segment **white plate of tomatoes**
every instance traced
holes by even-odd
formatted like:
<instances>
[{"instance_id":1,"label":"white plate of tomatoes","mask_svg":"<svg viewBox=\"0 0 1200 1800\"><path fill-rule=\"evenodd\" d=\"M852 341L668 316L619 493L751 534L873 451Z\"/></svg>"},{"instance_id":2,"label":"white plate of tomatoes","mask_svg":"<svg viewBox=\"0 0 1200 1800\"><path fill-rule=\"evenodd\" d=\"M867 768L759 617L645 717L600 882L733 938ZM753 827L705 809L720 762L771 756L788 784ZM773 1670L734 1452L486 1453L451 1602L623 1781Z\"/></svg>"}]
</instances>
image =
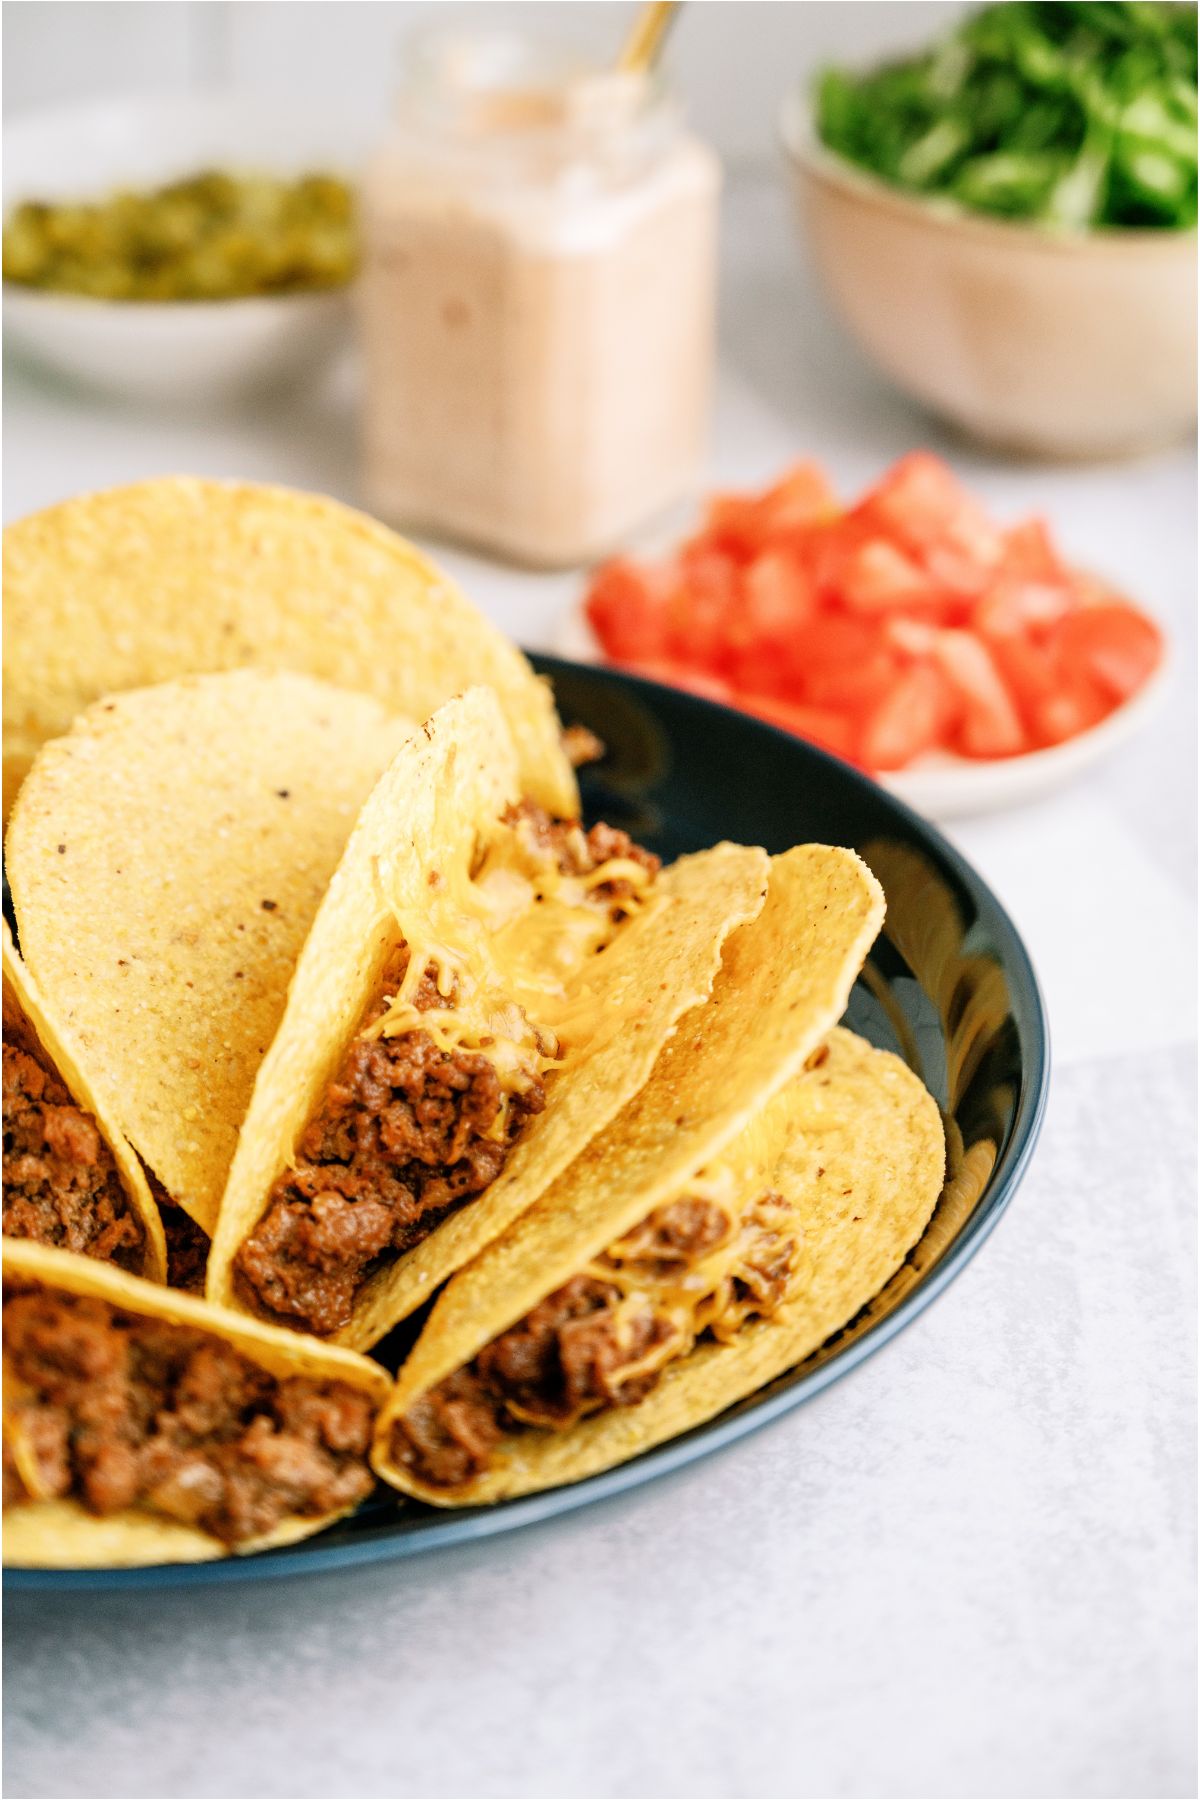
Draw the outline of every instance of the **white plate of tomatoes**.
<instances>
[{"instance_id":1,"label":"white plate of tomatoes","mask_svg":"<svg viewBox=\"0 0 1200 1800\"><path fill-rule=\"evenodd\" d=\"M841 506L817 464L801 462L762 494L715 494L697 531L672 553L648 563L616 558L593 571L582 605L565 622L558 648L583 660L604 660L753 713L859 765L926 815L947 819L1007 807L1047 793L1115 749L1142 725L1162 693L1167 648L1156 622L1102 580L1065 563L1041 519L999 526L939 459L919 451L901 459L855 505Z\"/></svg>"}]
</instances>

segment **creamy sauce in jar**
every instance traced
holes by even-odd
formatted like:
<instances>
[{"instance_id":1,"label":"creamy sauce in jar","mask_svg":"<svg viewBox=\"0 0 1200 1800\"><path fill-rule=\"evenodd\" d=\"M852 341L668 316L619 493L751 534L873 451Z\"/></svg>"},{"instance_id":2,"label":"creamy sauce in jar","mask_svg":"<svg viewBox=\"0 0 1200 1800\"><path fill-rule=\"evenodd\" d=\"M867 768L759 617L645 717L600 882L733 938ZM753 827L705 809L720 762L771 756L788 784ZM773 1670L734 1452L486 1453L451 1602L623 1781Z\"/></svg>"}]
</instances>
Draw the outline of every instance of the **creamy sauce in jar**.
<instances>
[{"instance_id":1,"label":"creamy sauce in jar","mask_svg":"<svg viewBox=\"0 0 1200 1800\"><path fill-rule=\"evenodd\" d=\"M705 445L713 356L718 165L710 151L683 131L675 107L651 79L621 74L590 74L505 39L440 39L427 44L415 60L394 131L372 160L365 186L361 318L366 370L365 450L368 503L394 523L451 535L531 564L568 564L610 551L627 531L674 500L696 475Z\"/></svg>"}]
</instances>

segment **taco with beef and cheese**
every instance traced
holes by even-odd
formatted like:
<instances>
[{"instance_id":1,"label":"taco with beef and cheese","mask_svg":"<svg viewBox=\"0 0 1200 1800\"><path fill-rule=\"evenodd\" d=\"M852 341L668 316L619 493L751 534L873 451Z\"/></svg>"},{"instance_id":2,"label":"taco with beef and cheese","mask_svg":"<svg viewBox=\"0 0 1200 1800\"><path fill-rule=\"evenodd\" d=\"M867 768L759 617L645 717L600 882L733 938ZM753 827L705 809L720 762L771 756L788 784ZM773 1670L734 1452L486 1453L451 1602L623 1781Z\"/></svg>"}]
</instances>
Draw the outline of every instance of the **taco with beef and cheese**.
<instances>
[{"instance_id":1,"label":"taco with beef and cheese","mask_svg":"<svg viewBox=\"0 0 1200 1800\"><path fill-rule=\"evenodd\" d=\"M478 688L444 706L402 747L362 811L300 955L280 1025L256 1081L221 1205L208 1266L208 1298L363 1349L376 1342L533 1202L641 1087L681 1016L708 996L726 936L763 906L768 860L763 850L723 844L664 869L620 831L553 817L522 791L518 759L494 695Z\"/></svg>"},{"instance_id":2,"label":"taco with beef and cheese","mask_svg":"<svg viewBox=\"0 0 1200 1800\"><path fill-rule=\"evenodd\" d=\"M299 675L238 669L114 695L83 712L67 735L44 745L17 801L6 839L6 860L23 954L40 990L77 1042L105 1116L123 1131L158 1185L165 1220L190 1233L196 1263L211 1232L255 1079L282 1014L295 961L362 805L415 722L392 716L374 699Z\"/></svg>"},{"instance_id":3,"label":"taco with beef and cheese","mask_svg":"<svg viewBox=\"0 0 1200 1800\"><path fill-rule=\"evenodd\" d=\"M199 1298L147 1282L116 1268L45 1245L4 1240L3 1394L4 1563L22 1567L107 1567L198 1561L295 1542L352 1510L375 1485L367 1460L373 1424L391 1383L386 1371L365 1357L215 1309Z\"/></svg>"},{"instance_id":4,"label":"taco with beef and cheese","mask_svg":"<svg viewBox=\"0 0 1200 1800\"><path fill-rule=\"evenodd\" d=\"M731 936L710 1001L686 1018L640 1093L540 1200L440 1295L377 1423L374 1458L378 1473L405 1492L444 1506L489 1502L583 1478L703 1422L804 1358L853 1317L899 1267L933 1213L943 1178L944 1145L938 1108L914 1074L898 1060L834 1025L882 913L873 880L851 854L809 846L773 860L769 898L761 915ZM868 928L849 938L830 923L856 908Z\"/></svg>"},{"instance_id":5,"label":"taco with beef and cheese","mask_svg":"<svg viewBox=\"0 0 1200 1800\"><path fill-rule=\"evenodd\" d=\"M139 1161L124 1137L109 1119L63 1023L54 1016L17 953L6 921L3 930L3 1234L53 1246L162 1282L167 1273L163 1226Z\"/></svg>"}]
</instances>

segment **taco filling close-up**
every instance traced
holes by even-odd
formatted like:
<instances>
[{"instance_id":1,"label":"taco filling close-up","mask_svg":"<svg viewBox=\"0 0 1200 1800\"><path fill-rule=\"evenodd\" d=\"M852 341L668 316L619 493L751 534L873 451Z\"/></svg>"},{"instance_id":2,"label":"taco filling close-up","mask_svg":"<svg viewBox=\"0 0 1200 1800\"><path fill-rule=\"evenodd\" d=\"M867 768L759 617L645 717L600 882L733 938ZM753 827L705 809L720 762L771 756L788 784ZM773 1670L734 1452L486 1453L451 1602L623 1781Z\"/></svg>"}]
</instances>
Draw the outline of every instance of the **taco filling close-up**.
<instances>
[{"instance_id":1,"label":"taco filling close-up","mask_svg":"<svg viewBox=\"0 0 1200 1800\"><path fill-rule=\"evenodd\" d=\"M3 1054L4 1186L3 1222L5 1233L95 1256L131 1270L141 1267L145 1232L124 1191L113 1155L90 1115L76 1105L36 1039L6 1015Z\"/></svg>"},{"instance_id":2,"label":"taco filling close-up","mask_svg":"<svg viewBox=\"0 0 1200 1800\"><path fill-rule=\"evenodd\" d=\"M165 1275L165 1248L162 1228L143 1175L131 1150L115 1131L101 1122L98 1103L16 951L5 923L3 949L3 1235L58 1247L160 1280Z\"/></svg>"},{"instance_id":3,"label":"taco filling close-up","mask_svg":"<svg viewBox=\"0 0 1200 1800\"><path fill-rule=\"evenodd\" d=\"M530 1427L566 1432L582 1418L610 1407L638 1405L652 1390L669 1364L686 1356L700 1339L729 1344L748 1319L772 1316L792 1291L804 1267L804 1239L798 1207L786 1194L754 1185L739 1194L734 1169L726 1163L705 1171L676 1199L658 1208L489 1344L467 1365L422 1397L394 1426L391 1450L395 1462L432 1487L452 1487L485 1470L503 1436Z\"/></svg>"},{"instance_id":4,"label":"taco filling close-up","mask_svg":"<svg viewBox=\"0 0 1200 1800\"><path fill-rule=\"evenodd\" d=\"M435 946L414 958L406 942L393 949L382 972L379 997L370 1006L301 1138L296 1159L274 1181L267 1210L236 1254L237 1275L261 1307L320 1333L334 1332L350 1319L356 1291L381 1256L411 1250L453 1209L485 1190L501 1171L526 1121L546 1107L546 1075L561 1063L567 1040L548 1021L562 1016L568 983L589 958L603 950L652 892L659 862L618 830L553 819L528 799L510 809L470 880L499 960L508 948L535 940L548 959L540 968L518 953L508 991L488 991L451 951Z\"/></svg>"},{"instance_id":5,"label":"taco filling close-up","mask_svg":"<svg viewBox=\"0 0 1200 1800\"><path fill-rule=\"evenodd\" d=\"M897 1060L834 1025L883 916L883 898L870 871L849 852L811 844L772 859L765 907L729 937L711 995L680 1024L641 1090L553 1184L442 1291L401 1371L378 1425L373 1456L378 1473L405 1492L446 1505L486 1502L572 1480L619 1462L711 1415L800 1359L851 1318L897 1268L929 1219L943 1181L944 1145L937 1108L919 1080Z\"/></svg>"},{"instance_id":6,"label":"taco filling close-up","mask_svg":"<svg viewBox=\"0 0 1200 1800\"><path fill-rule=\"evenodd\" d=\"M359 1502L373 1485L366 1461L373 1415L368 1396L341 1383L270 1375L222 1341L181 1325L134 1316L102 1300L19 1287L5 1298L4 1327L12 1410L4 1425L5 1503L74 1497L98 1516L137 1506L199 1527L231 1546L268 1534L288 1513L325 1514Z\"/></svg>"},{"instance_id":7,"label":"taco filling close-up","mask_svg":"<svg viewBox=\"0 0 1200 1800\"><path fill-rule=\"evenodd\" d=\"M477 688L442 708L401 748L364 808L298 961L283 1020L260 1070L223 1198L208 1266L209 1299L364 1349L377 1341L525 1209L642 1085L680 1016L708 996L727 933L762 908L768 859L762 851L724 844L664 870L623 831L554 817L521 793L514 747L493 696Z\"/></svg>"},{"instance_id":8,"label":"taco filling close-up","mask_svg":"<svg viewBox=\"0 0 1200 1800\"><path fill-rule=\"evenodd\" d=\"M944 1157L937 1107L899 1060L838 1029L758 1112L723 1154L698 1168L675 1193L578 1262L566 1280L559 1280L558 1226L575 1209L571 1175L524 1222L527 1242L495 1245L489 1275L494 1296L505 1283L536 1282L539 1227L555 1285L516 1320L485 1339L467 1360L427 1387L403 1374L376 1433L378 1471L403 1490L446 1505L490 1500L579 1478L632 1456L722 1410L809 1354L854 1316L897 1269L927 1223L941 1188ZM437 1340L469 1342L470 1294L457 1306L453 1286L427 1326L431 1359L456 1360ZM627 1216L637 1192L614 1211Z\"/></svg>"},{"instance_id":9,"label":"taco filling close-up","mask_svg":"<svg viewBox=\"0 0 1200 1800\"><path fill-rule=\"evenodd\" d=\"M375 1417L388 1383L383 1371L346 1351L297 1351L296 1339L225 1316L201 1302L30 1244L5 1248L3 1457L5 1525L14 1562L57 1561L59 1547L83 1560L156 1561L166 1552L190 1558L291 1540L354 1508L374 1486L367 1458Z\"/></svg>"}]
</instances>

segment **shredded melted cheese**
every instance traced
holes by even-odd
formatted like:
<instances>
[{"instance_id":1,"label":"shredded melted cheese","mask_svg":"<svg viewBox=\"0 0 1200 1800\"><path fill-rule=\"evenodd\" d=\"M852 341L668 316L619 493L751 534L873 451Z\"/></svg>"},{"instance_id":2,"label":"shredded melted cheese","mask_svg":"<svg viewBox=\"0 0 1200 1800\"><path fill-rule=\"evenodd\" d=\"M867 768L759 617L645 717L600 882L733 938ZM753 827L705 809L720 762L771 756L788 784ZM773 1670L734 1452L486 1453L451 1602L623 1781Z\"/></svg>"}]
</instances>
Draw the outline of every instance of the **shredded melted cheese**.
<instances>
[{"instance_id":1,"label":"shredded melted cheese","mask_svg":"<svg viewBox=\"0 0 1200 1800\"><path fill-rule=\"evenodd\" d=\"M393 892L386 866L376 862L376 882L410 954L400 986L366 1035L396 1036L415 1030L427 1031L441 1050L474 1052L490 1060L502 1085L503 1105L492 1134L504 1138L512 1099L563 1062L567 1053L600 1033L620 1029L620 1018L605 1019L599 988L587 975L592 958L612 945L629 917L653 904L651 874L632 858L613 856L582 876L563 873L553 851L539 842L533 822L523 816L510 823L497 822L470 866L433 870L428 905L420 914ZM426 974L432 974L442 1006L419 1008L416 995ZM598 893L607 882L628 882L633 892L618 898Z\"/></svg>"},{"instance_id":2,"label":"shredded melted cheese","mask_svg":"<svg viewBox=\"0 0 1200 1800\"><path fill-rule=\"evenodd\" d=\"M585 1331L601 1318L611 1330L619 1353L615 1366L604 1373L609 1397L589 1400L566 1415L507 1394L504 1407L513 1422L563 1431L587 1414L640 1399L668 1364L687 1355L705 1332L728 1344L751 1317L769 1317L795 1290L805 1264L803 1237L793 1206L778 1193L739 1196L733 1169L718 1165L694 1179L675 1201L703 1200L723 1214L724 1233L704 1251L691 1251L670 1242L663 1223L670 1206L658 1209L578 1272L618 1291L603 1313L583 1316L578 1327Z\"/></svg>"},{"instance_id":3,"label":"shredded melted cheese","mask_svg":"<svg viewBox=\"0 0 1200 1800\"><path fill-rule=\"evenodd\" d=\"M630 1346L650 1313L659 1327L644 1354L620 1368L613 1381L619 1388L660 1371L669 1362L686 1355L706 1331L722 1342L731 1342L748 1318L767 1315L780 1305L801 1266L801 1234L792 1206L778 1194L762 1195L739 1207L730 1191L732 1171L725 1169L691 1184L681 1199L704 1199L725 1213L725 1234L709 1250L691 1256L656 1239L653 1215L587 1266L586 1273L618 1288L620 1296L612 1315L619 1345Z\"/></svg>"}]
</instances>

